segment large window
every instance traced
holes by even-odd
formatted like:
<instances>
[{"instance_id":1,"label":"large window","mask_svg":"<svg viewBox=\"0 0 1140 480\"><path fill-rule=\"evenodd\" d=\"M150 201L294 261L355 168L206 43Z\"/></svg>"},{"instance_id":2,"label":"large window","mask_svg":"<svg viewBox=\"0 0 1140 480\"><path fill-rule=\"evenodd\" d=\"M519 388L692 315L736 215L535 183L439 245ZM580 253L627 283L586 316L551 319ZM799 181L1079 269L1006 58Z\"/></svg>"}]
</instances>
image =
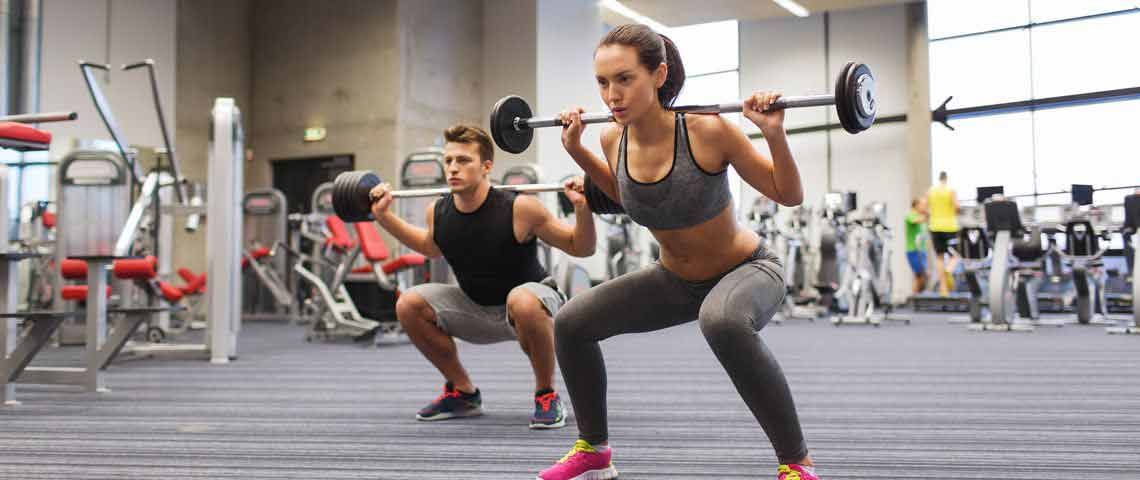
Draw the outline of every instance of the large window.
<instances>
[{"instance_id":1,"label":"large window","mask_svg":"<svg viewBox=\"0 0 1140 480\"><path fill-rule=\"evenodd\" d=\"M1025 0L929 0L927 4L928 12L928 35L933 39L1017 26L1026 24L1030 18Z\"/></svg>"},{"instance_id":2,"label":"large window","mask_svg":"<svg viewBox=\"0 0 1140 480\"><path fill-rule=\"evenodd\" d=\"M927 1L930 42L931 108L936 107L951 95L950 109L1029 101L1049 102L1051 98L1075 95L1098 96L1109 90L1140 88L1140 62L1130 61L1130 53L1140 42L1140 3L1134 0L931 0ZM1140 184L1140 140L1135 131L1135 118L1140 117L1140 100L1133 96L1117 96L1108 101L1029 107L966 118L951 118L952 132L939 124L932 124L932 177L945 170L962 200L972 200L977 186L1001 184L1009 195L1038 195L1019 200L1023 203L1052 203L1066 195L1041 195L1070 189L1072 183L1089 184L1102 188ZM1121 200L1108 193L1096 196L1097 203L1116 203Z\"/></svg>"},{"instance_id":3,"label":"large window","mask_svg":"<svg viewBox=\"0 0 1140 480\"><path fill-rule=\"evenodd\" d=\"M1140 61L1136 61L1137 49L1140 45L1140 12L1124 15L1115 15L1070 22L1045 25L1031 29L1033 94L1037 98L1041 98L1093 91L1116 89L1140 86Z\"/></svg>"},{"instance_id":4,"label":"large window","mask_svg":"<svg viewBox=\"0 0 1140 480\"><path fill-rule=\"evenodd\" d=\"M935 107L948 97L953 95L952 106L964 107L1014 101L1029 98L1031 94L1031 84L1029 60L1029 33L1023 30L1000 32L986 35L956 38L931 43L929 51L932 74L930 78L930 97Z\"/></svg>"}]
</instances>

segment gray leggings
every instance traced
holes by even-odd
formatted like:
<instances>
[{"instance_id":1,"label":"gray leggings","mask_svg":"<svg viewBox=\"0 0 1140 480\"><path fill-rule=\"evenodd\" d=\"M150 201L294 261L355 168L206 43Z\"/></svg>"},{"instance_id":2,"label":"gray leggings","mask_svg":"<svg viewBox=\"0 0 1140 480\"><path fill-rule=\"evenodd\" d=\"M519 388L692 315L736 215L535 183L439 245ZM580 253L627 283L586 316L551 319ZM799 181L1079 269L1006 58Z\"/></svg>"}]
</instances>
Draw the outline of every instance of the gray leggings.
<instances>
[{"instance_id":1,"label":"gray leggings","mask_svg":"<svg viewBox=\"0 0 1140 480\"><path fill-rule=\"evenodd\" d=\"M555 319L557 357L576 417L580 438L594 444L607 441L606 384L605 365L598 342L618 334L653 331L697 320L704 337L733 382L737 390L769 438L781 463L796 463L808 454L790 390L782 371L772 354L756 332L766 325L782 303L785 291L781 265L776 258L759 249L748 260L720 276L700 282L686 281L656 264L606 282L574 297L559 310Z\"/></svg>"}]
</instances>

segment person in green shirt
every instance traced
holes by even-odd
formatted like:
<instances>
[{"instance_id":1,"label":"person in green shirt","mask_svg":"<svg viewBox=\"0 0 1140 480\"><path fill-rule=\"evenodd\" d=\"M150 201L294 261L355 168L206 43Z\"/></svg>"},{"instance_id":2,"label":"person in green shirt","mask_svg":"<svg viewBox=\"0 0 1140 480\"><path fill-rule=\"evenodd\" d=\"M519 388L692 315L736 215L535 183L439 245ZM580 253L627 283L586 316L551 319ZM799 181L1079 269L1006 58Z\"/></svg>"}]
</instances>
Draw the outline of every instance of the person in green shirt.
<instances>
[{"instance_id":1,"label":"person in green shirt","mask_svg":"<svg viewBox=\"0 0 1140 480\"><path fill-rule=\"evenodd\" d=\"M905 218L906 257L915 277L913 288L913 293L919 293L926 287L926 251L923 243L924 235L924 226L927 220L925 198L917 198L912 200L910 210Z\"/></svg>"}]
</instances>

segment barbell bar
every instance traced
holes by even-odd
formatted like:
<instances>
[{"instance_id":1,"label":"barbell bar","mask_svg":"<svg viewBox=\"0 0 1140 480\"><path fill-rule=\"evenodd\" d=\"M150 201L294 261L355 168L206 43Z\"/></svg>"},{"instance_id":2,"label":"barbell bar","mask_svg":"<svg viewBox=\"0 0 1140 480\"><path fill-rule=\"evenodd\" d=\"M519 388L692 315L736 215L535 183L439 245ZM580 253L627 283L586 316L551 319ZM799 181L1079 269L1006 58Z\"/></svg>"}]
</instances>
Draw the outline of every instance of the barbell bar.
<instances>
[{"instance_id":1,"label":"barbell bar","mask_svg":"<svg viewBox=\"0 0 1140 480\"><path fill-rule=\"evenodd\" d=\"M372 199L371 190L382 182L380 177L371 171L348 171L340 174L335 178L331 196L334 212L345 222L359 222L373 219L371 212ZM600 214L620 214L625 212L621 205L612 200L585 176L583 193L592 212ZM450 187L396 190L388 192L395 199L441 196L451 193ZM558 192L563 190L562 184L541 184L498 185L492 188L523 193Z\"/></svg>"},{"instance_id":2,"label":"barbell bar","mask_svg":"<svg viewBox=\"0 0 1140 480\"><path fill-rule=\"evenodd\" d=\"M781 97L770 106L770 110L835 105L841 125L850 133L855 134L867 129L874 123L877 107L873 74L867 65L850 61L840 71L832 94ZM500 149L512 153L520 153L526 150L532 141L535 128L563 127L562 121L558 117L535 118L527 102L519 96L510 95L499 100L492 109L490 119L492 137ZM673 111L692 113L739 113L743 111L743 101L722 104L698 105L671 107ZM614 118L609 112L584 113L581 117L584 124L613 122Z\"/></svg>"}]
</instances>

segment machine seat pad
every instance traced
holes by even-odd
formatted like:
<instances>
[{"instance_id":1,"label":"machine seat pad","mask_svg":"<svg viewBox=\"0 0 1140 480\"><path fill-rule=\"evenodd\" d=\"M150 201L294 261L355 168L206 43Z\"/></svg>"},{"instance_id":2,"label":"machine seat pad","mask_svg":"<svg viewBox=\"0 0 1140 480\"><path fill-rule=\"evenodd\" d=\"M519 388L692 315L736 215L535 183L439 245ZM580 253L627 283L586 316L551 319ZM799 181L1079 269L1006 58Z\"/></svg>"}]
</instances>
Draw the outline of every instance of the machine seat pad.
<instances>
[{"instance_id":1,"label":"machine seat pad","mask_svg":"<svg viewBox=\"0 0 1140 480\"><path fill-rule=\"evenodd\" d=\"M50 144L52 137L50 132L34 128L22 123L12 122L0 122L0 138L8 140L13 140L23 142Z\"/></svg>"},{"instance_id":2,"label":"machine seat pad","mask_svg":"<svg viewBox=\"0 0 1140 480\"><path fill-rule=\"evenodd\" d=\"M87 276L87 262L81 260L66 258L61 261L60 266L60 271L63 278L75 280L86 280Z\"/></svg>"},{"instance_id":3,"label":"machine seat pad","mask_svg":"<svg viewBox=\"0 0 1140 480\"><path fill-rule=\"evenodd\" d=\"M84 285L66 285L62 287L60 292L61 296L64 300L75 301L86 301L88 290L88 286ZM111 297L111 290L110 286L106 286L106 293L107 297Z\"/></svg>"},{"instance_id":4,"label":"machine seat pad","mask_svg":"<svg viewBox=\"0 0 1140 480\"><path fill-rule=\"evenodd\" d=\"M171 303L175 303L181 300L184 295L181 289L169 283L162 281L158 281L157 284L164 299Z\"/></svg>"},{"instance_id":5,"label":"machine seat pad","mask_svg":"<svg viewBox=\"0 0 1140 480\"><path fill-rule=\"evenodd\" d=\"M382 237L379 232L371 222L358 222L354 224L361 247L362 252L367 261L373 263L385 260L391 255Z\"/></svg>"},{"instance_id":6,"label":"machine seat pad","mask_svg":"<svg viewBox=\"0 0 1140 480\"><path fill-rule=\"evenodd\" d=\"M113 273L116 278L123 279L140 279L145 280L152 279L156 277L157 258L153 256L148 256L141 259L129 259L115 260L113 263Z\"/></svg>"},{"instance_id":7,"label":"machine seat pad","mask_svg":"<svg viewBox=\"0 0 1140 480\"><path fill-rule=\"evenodd\" d=\"M327 246L331 245L333 248L343 252L352 248L355 244L347 229L345 222L340 218L334 215L329 215L325 221L326 225L331 235L326 239L325 244Z\"/></svg>"},{"instance_id":8,"label":"machine seat pad","mask_svg":"<svg viewBox=\"0 0 1140 480\"><path fill-rule=\"evenodd\" d=\"M390 274L410 267L422 265L426 262L426 257L419 254L412 253L402 255L391 261L387 262L382 265L382 269L385 274Z\"/></svg>"},{"instance_id":9,"label":"machine seat pad","mask_svg":"<svg viewBox=\"0 0 1140 480\"><path fill-rule=\"evenodd\" d=\"M205 292L206 277L205 273L198 275L186 268L179 268L177 273L182 278L185 283L181 288L182 293L185 295L189 295L200 294Z\"/></svg>"}]
</instances>

